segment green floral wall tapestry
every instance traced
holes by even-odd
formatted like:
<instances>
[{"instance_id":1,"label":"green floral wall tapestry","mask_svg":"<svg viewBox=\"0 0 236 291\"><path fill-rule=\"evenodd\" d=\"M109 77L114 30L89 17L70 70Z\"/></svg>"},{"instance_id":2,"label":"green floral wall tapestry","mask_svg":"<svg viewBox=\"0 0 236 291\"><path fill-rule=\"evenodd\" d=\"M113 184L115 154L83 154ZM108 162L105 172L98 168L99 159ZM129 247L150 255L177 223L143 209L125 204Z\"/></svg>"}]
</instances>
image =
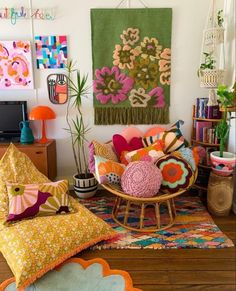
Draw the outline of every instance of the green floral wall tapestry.
<instances>
[{"instance_id":1,"label":"green floral wall tapestry","mask_svg":"<svg viewBox=\"0 0 236 291\"><path fill-rule=\"evenodd\" d=\"M93 85L95 117L95 124L144 124L165 123L169 123L170 87L171 53L171 37L172 9L168 8L152 9L91 9L92 42L93 70Z\"/></svg>"}]
</instances>

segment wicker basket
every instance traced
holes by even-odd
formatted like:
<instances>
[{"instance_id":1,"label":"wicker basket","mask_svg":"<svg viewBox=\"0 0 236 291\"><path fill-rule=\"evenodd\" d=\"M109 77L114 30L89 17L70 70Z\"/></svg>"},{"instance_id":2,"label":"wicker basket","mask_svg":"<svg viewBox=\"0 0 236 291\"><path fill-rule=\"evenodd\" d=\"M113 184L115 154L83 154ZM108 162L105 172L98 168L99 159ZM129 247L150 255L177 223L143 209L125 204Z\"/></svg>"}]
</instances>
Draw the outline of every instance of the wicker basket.
<instances>
[{"instance_id":1,"label":"wicker basket","mask_svg":"<svg viewBox=\"0 0 236 291\"><path fill-rule=\"evenodd\" d=\"M200 70L200 87L209 88L217 88L218 85L224 83L224 78L225 70Z\"/></svg>"},{"instance_id":2,"label":"wicker basket","mask_svg":"<svg viewBox=\"0 0 236 291\"><path fill-rule=\"evenodd\" d=\"M204 42L206 46L215 45L220 44L224 42L224 31L225 29L221 27L217 27L219 28L211 28L204 30Z\"/></svg>"}]
</instances>

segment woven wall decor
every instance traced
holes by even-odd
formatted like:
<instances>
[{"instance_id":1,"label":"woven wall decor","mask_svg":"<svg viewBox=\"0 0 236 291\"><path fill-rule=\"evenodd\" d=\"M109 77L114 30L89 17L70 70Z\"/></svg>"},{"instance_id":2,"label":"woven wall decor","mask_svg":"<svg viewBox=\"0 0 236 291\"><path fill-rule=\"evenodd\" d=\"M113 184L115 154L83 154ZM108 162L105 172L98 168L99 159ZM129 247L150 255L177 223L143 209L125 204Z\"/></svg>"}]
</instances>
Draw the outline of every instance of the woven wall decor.
<instances>
[{"instance_id":1,"label":"woven wall decor","mask_svg":"<svg viewBox=\"0 0 236 291\"><path fill-rule=\"evenodd\" d=\"M172 9L168 8L158 8L146 9L91 9L92 42L93 70L93 83L95 118L95 124L144 124L169 123L170 89L171 51L171 37Z\"/></svg>"}]
</instances>

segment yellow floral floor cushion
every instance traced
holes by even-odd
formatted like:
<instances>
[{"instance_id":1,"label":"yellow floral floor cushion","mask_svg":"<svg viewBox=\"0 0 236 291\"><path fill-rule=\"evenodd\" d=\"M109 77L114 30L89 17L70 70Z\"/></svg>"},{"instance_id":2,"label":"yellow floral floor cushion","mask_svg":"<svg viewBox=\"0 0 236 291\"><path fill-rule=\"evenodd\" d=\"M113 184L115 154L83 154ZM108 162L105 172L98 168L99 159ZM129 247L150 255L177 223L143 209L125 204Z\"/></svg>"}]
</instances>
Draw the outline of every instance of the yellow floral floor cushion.
<instances>
[{"instance_id":1,"label":"yellow floral floor cushion","mask_svg":"<svg viewBox=\"0 0 236 291\"><path fill-rule=\"evenodd\" d=\"M91 245L103 240L111 238L117 234L104 221L98 218L88 210L71 198L70 199L72 206L76 212L71 214L40 217L20 221L7 226L4 223L8 214L8 197L6 183L9 182L26 184L51 182L44 175L39 172L27 156L11 144L0 162L0 250L7 261L16 279L17 287L24 287L35 281L36 279L68 258Z\"/></svg>"},{"instance_id":2,"label":"yellow floral floor cushion","mask_svg":"<svg viewBox=\"0 0 236 291\"><path fill-rule=\"evenodd\" d=\"M8 226L0 224L0 250L5 258L15 277L17 287L26 287L47 272L65 260L86 248L100 241L113 238L116 234L108 224L93 214L87 209L70 197L72 205L77 211L71 214L40 217L20 221Z\"/></svg>"}]
</instances>

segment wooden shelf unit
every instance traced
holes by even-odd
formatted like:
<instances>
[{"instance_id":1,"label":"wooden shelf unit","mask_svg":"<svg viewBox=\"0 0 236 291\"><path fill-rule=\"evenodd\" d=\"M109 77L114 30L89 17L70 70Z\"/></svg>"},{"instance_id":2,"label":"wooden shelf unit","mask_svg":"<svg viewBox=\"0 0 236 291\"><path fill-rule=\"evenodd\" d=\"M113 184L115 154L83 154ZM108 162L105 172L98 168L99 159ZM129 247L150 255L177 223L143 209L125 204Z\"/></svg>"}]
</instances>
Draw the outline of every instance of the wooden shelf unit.
<instances>
[{"instance_id":1,"label":"wooden shelf unit","mask_svg":"<svg viewBox=\"0 0 236 291\"><path fill-rule=\"evenodd\" d=\"M221 144L207 143L203 142L195 140L196 139L191 139L192 144L193 143L195 143L205 146L215 146L219 147L220 145Z\"/></svg>"},{"instance_id":2,"label":"wooden shelf unit","mask_svg":"<svg viewBox=\"0 0 236 291\"><path fill-rule=\"evenodd\" d=\"M14 144L18 149L26 154L32 161L39 171L49 178L50 180L54 180L56 178L57 174L57 169L56 148L56 144L55 140L49 140L47 143L43 144L35 142L36 143L25 145L18 143L14 143ZM0 160L2 156L3 156L7 149L9 145L9 143L1 143L0 146Z\"/></svg>"},{"instance_id":3,"label":"wooden shelf unit","mask_svg":"<svg viewBox=\"0 0 236 291\"><path fill-rule=\"evenodd\" d=\"M220 119L214 119L202 118L194 117L192 118L193 120L202 121L216 122L220 122L222 120ZM194 111L195 109L195 104L194 106ZM194 113L195 115L195 112Z\"/></svg>"},{"instance_id":4,"label":"wooden shelf unit","mask_svg":"<svg viewBox=\"0 0 236 291\"><path fill-rule=\"evenodd\" d=\"M220 144L209 143L196 140L196 130L194 124L197 121L212 122L210 123L216 124L222 120L220 119L215 119L203 118L195 117L195 105L193 105L192 118L192 124L191 143L193 145L199 145L205 148L217 148L217 151L220 145ZM199 164L199 168L200 168L197 180L193 187L201 191L207 191L207 187L205 185L207 181L208 183L208 179L211 169L211 165L203 164ZM204 187L203 185L204 183Z\"/></svg>"}]
</instances>

